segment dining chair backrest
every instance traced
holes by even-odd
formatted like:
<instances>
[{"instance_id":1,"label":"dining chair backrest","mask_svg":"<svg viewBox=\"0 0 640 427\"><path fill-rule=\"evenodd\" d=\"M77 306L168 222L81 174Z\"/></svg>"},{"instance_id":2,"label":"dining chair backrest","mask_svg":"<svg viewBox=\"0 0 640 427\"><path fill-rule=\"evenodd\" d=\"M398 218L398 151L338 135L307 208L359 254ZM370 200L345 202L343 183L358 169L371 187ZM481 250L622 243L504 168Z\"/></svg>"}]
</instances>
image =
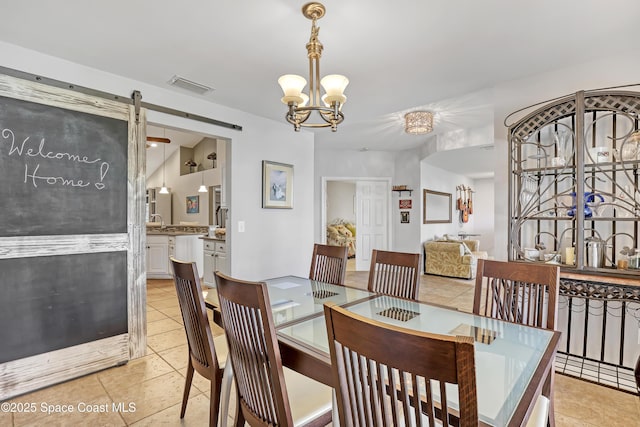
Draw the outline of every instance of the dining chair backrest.
<instances>
[{"instance_id":1,"label":"dining chair backrest","mask_svg":"<svg viewBox=\"0 0 640 427\"><path fill-rule=\"evenodd\" d=\"M428 426L438 425L433 421L438 418L444 426L449 426L447 414L451 414L458 418L460 427L478 426L474 347L473 338L466 336L446 336L406 329L360 316L332 303L326 303L324 308L340 424L346 426L373 426L425 425L424 418L428 418ZM454 408L448 406L454 389L445 384L458 385L458 405ZM418 412L413 408L422 408Z\"/></svg>"},{"instance_id":2,"label":"dining chair backrest","mask_svg":"<svg viewBox=\"0 0 640 427\"><path fill-rule=\"evenodd\" d=\"M170 258L174 274L174 281L187 339L189 352L189 363L180 418L184 418L194 368L200 374L211 381L210 426L216 426L217 422L220 397L220 392L223 370L219 363L216 353L210 325L208 319L197 268L195 262L185 262Z\"/></svg>"},{"instance_id":3,"label":"dining chair backrest","mask_svg":"<svg viewBox=\"0 0 640 427\"><path fill-rule=\"evenodd\" d=\"M222 320L229 346L229 355L232 365L238 393L241 414L251 426L261 425L268 426L293 426L292 416L283 373L283 369L266 286L264 282L253 282L238 280L216 272L215 274Z\"/></svg>"},{"instance_id":4,"label":"dining chair backrest","mask_svg":"<svg viewBox=\"0 0 640 427\"><path fill-rule=\"evenodd\" d=\"M344 285L346 272L346 268L348 256L348 248L345 246L334 246L318 244L314 244L314 247L309 276L309 279L339 285Z\"/></svg>"},{"instance_id":5,"label":"dining chair backrest","mask_svg":"<svg viewBox=\"0 0 640 427\"><path fill-rule=\"evenodd\" d=\"M372 252L368 281L368 290L371 292L381 293L402 298L417 300L419 291L419 269L420 255L415 253L409 253L374 250Z\"/></svg>"},{"instance_id":6,"label":"dining chair backrest","mask_svg":"<svg viewBox=\"0 0 640 427\"><path fill-rule=\"evenodd\" d=\"M478 259L473 308L473 313L482 315L520 324L554 330L558 309L557 304L558 298L560 273L559 266L555 265L520 262L508 262Z\"/></svg>"}]
</instances>

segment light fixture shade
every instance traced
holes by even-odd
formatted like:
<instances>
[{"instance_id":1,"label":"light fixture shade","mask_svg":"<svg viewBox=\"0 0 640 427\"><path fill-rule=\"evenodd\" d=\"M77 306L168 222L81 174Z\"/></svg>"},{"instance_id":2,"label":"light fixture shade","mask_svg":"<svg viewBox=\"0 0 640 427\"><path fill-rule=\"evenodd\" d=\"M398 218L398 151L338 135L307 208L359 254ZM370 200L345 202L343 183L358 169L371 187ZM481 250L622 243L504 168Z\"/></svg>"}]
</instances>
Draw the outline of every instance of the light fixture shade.
<instances>
[{"instance_id":1,"label":"light fixture shade","mask_svg":"<svg viewBox=\"0 0 640 427\"><path fill-rule=\"evenodd\" d=\"M163 185L159 191L160 194L169 194L169 191L167 187Z\"/></svg>"},{"instance_id":2,"label":"light fixture shade","mask_svg":"<svg viewBox=\"0 0 640 427\"><path fill-rule=\"evenodd\" d=\"M199 187L198 192L204 193L207 193L208 192L207 187L203 184Z\"/></svg>"},{"instance_id":3,"label":"light fixture shade","mask_svg":"<svg viewBox=\"0 0 640 427\"><path fill-rule=\"evenodd\" d=\"M416 135L421 134L430 133L433 129L433 113L428 111L415 111L405 114L405 130L407 133Z\"/></svg>"},{"instance_id":4,"label":"light fixture shade","mask_svg":"<svg viewBox=\"0 0 640 427\"><path fill-rule=\"evenodd\" d=\"M345 100L344 92L349 82L348 78L342 75L332 74L333 75L328 75L321 79L321 84L324 89L327 97L323 97L325 102L329 104L336 102L343 103Z\"/></svg>"},{"instance_id":5,"label":"light fixture shade","mask_svg":"<svg viewBox=\"0 0 640 427\"><path fill-rule=\"evenodd\" d=\"M303 107L307 105L309 101L309 96L304 93L301 93L300 95L303 101L300 103L298 103L298 106Z\"/></svg>"},{"instance_id":6,"label":"light fixture shade","mask_svg":"<svg viewBox=\"0 0 640 427\"><path fill-rule=\"evenodd\" d=\"M297 104L301 104L303 102L303 98L301 97L301 93L305 86L306 86L307 82L303 77L296 75L290 74L281 76L278 80L278 82L282 89L285 96L281 99L284 104L288 104L290 102L294 102Z\"/></svg>"},{"instance_id":7,"label":"light fixture shade","mask_svg":"<svg viewBox=\"0 0 640 427\"><path fill-rule=\"evenodd\" d=\"M328 94L327 96L326 94L322 96L321 99L323 103L326 107L330 107L331 105L329 101L328 103ZM347 101L347 97L346 96L342 96L343 100L340 103L339 107L339 111L341 111L343 106Z\"/></svg>"}]
</instances>

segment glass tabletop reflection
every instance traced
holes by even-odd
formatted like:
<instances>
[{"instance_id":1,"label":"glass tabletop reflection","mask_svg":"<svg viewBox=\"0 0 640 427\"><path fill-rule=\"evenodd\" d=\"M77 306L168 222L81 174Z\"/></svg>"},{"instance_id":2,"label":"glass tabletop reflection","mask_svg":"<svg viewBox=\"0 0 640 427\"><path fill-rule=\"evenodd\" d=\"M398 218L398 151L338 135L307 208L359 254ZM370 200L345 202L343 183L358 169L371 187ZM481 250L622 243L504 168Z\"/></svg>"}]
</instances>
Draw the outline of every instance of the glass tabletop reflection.
<instances>
[{"instance_id":1,"label":"glass tabletop reflection","mask_svg":"<svg viewBox=\"0 0 640 427\"><path fill-rule=\"evenodd\" d=\"M275 327L281 325L321 314L324 302L333 302L340 305L345 305L365 299L375 295L365 290L330 284L295 276L286 276L265 280L267 286ZM219 303L216 288L211 288L203 292L206 304L211 308L218 307Z\"/></svg>"},{"instance_id":2,"label":"glass tabletop reflection","mask_svg":"<svg viewBox=\"0 0 640 427\"><path fill-rule=\"evenodd\" d=\"M475 341L475 355L478 404L481 420L492 425L506 425L522 397L553 336L553 332L542 329L533 328L454 310L386 296L377 297L350 305L348 310L371 319L409 329L452 336L459 335L472 336ZM318 316L303 321L278 328L278 334L329 355L328 340L324 316ZM458 393L447 393L452 397Z\"/></svg>"}]
</instances>

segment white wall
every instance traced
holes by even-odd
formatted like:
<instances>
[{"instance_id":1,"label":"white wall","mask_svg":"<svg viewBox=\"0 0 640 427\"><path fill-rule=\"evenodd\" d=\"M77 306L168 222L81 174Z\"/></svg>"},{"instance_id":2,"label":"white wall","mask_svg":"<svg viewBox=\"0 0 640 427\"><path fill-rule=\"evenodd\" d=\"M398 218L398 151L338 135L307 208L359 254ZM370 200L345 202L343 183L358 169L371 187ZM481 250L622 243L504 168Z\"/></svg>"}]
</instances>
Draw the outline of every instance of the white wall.
<instances>
[{"instance_id":1,"label":"white wall","mask_svg":"<svg viewBox=\"0 0 640 427\"><path fill-rule=\"evenodd\" d=\"M395 158L395 171L393 181L394 185L407 185L407 188L414 189L410 196L407 192L400 193L393 191L390 199L392 215L390 219L392 223L393 231L392 247L397 251L422 254L420 232L422 222L421 203L422 197L420 173L420 149L415 150L408 150L396 153ZM412 207L409 211L410 223L401 223L401 218L399 206L399 200L411 199ZM405 208L401 211L407 211Z\"/></svg>"},{"instance_id":2,"label":"white wall","mask_svg":"<svg viewBox=\"0 0 640 427\"><path fill-rule=\"evenodd\" d=\"M231 140L231 150L226 154L231 166L226 169L230 180L230 193L226 196L230 205L228 231L232 275L243 279L254 280L289 274L304 275L308 273L313 241L314 192L308 190L314 187L313 133L309 132L294 132L289 124L269 120L160 87L156 87L9 44L0 41L0 65L129 98L134 90L140 90L144 101L242 126L243 130L239 131L150 111L148 117L150 122ZM261 208L262 159L294 164L294 209L288 210ZM246 222L246 233L237 233L237 223L241 220Z\"/></svg>"},{"instance_id":3,"label":"white wall","mask_svg":"<svg viewBox=\"0 0 640 427\"><path fill-rule=\"evenodd\" d=\"M355 198L356 188L355 183L351 182L337 181L329 181L327 184L327 211L326 215L328 224L336 219L340 219L355 223L356 219L355 210Z\"/></svg>"},{"instance_id":4,"label":"white wall","mask_svg":"<svg viewBox=\"0 0 640 427\"><path fill-rule=\"evenodd\" d=\"M489 178L485 179L475 179L471 187L475 192L473 195L473 211L474 233L481 235L474 238L480 240L479 250L483 251L487 251L490 256L494 256L494 241L495 237L494 222L494 213L495 209L494 196L494 178Z\"/></svg>"},{"instance_id":5,"label":"white wall","mask_svg":"<svg viewBox=\"0 0 640 427\"><path fill-rule=\"evenodd\" d=\"M436 237L441 237L445 234L455 236L460 232L475 233L475 221L476 217L474 204L474 214L470 215L467 223L461 222L459 212L455 209L456 203L456 186L461 185L469 186L473 188L474 181L462 175L455 174L428 164L423 161L420 166L421 174L421 188L436 191L448 193L452 195L452 223L425 224L421 224L420 235L421 242L434 239ZM421 212L424 207L421 199Z\"/></svg>"}]
</instances>

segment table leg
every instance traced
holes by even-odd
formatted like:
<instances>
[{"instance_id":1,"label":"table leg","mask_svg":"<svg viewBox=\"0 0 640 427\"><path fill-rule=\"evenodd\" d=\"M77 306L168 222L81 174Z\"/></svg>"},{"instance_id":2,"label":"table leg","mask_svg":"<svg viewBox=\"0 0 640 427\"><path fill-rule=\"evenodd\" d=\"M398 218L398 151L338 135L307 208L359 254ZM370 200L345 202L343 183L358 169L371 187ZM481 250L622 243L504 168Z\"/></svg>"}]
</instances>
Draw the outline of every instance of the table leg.
<instances>
[{"instance_id":1,"label":"table leg","mask_svg":"<svg viewBox=\"0 0 640 427\"><path fill-rule=\"evenodd\" d=\"M548 427L555 427L555 418L554 407L555 409L554 400L554 393L555 371L555 363L553 363L548 376L543 386L542 394L549 399L549 406Z\"/></svg>"}]
</instances>

